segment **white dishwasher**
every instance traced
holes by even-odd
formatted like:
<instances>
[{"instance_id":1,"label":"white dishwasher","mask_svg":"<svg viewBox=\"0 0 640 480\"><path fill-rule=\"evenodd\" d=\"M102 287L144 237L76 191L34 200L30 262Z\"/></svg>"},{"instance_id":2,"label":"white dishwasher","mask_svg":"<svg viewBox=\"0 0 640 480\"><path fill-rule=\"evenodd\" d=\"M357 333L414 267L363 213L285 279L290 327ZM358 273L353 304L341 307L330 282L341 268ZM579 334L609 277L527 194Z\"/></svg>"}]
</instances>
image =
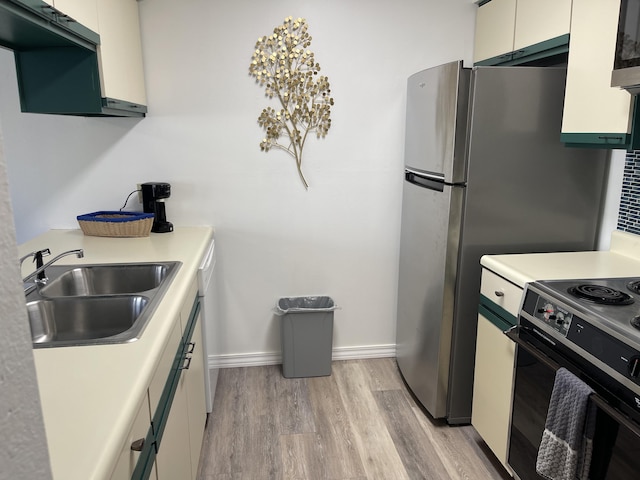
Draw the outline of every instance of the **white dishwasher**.
<instances>
[{"instance_id":1,"label":"white dishwasher","mask_svg":"<svg viewBox=\"0 0 640 480\"><path fill-rule=\"evenodd\" d=\"M215 270L216 259L215 248L215 240L212 238L198 271L198 288L201 305L202 321L201 320L202 329L205 376L206 409L208 413L212 412L213 403L218 375L218 368L213 369L209 369L208 362L209 345L208 334L208 330L215 331L218 318L217 292Z\"/></svg>"}]
</instances>

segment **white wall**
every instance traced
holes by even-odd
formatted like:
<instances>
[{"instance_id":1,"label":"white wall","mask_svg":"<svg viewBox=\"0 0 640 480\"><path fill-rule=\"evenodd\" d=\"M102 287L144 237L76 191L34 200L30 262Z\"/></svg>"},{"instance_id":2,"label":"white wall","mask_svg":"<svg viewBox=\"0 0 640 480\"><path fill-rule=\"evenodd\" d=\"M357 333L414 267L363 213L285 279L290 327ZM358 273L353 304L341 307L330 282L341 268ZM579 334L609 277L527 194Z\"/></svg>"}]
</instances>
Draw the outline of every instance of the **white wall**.
<instances>
[{"instance_id":1,"label":"white wall","mask_svg":"<svg viewBox=\"0 0 640 480\"><path fill-rule=\"evenodd\" d=\"M16 240L7 180L6 167L2 149L2 137L0 133L0 222L3 226L0 230L0 284L0 328L3 332L0 336L0 433L0 480L29 479L39 479L46 480L51 478L48 452L35 370L30 333L24 305L24 295L21 289L17 258Z\"/></svg>"},{"instance_id":2,"label":"white wall","mask_svg":"<svg viewBox=\"0 0 640 480\"><path fill-rule=\"evenodd\" d=\"M626 150L611 150L610 161L608 176L608 181L605 192L599 238L597 246L598 250L609 250L610 245L611 233L617 229L618 212L620 204L620 199L624 174L625 158Z\"/></svg>"},{"instance_id":3,"label":"white wall","mask_svg":"<svg viewBox=\"0 0 640 480\"><path fill-rule=\"evenodd\" d=\"M0 114L5 125L6 147L19 243L53 227L77 227L75 215L102 209L118 209L139 181L169 181L172 185L172 197L167 202L167 218L176 225L214 224L222 283L221 311L225 327L219 354L254 354L279 352L279 329L271 310L280 296L328 294L343 308L335 314L334 348L371 346L392 349L395 342L395 306L406 78L420 69L457 59L471 60L475 6L466 0L447 1L435 0L332 0L321 2L293 0L215 2L204 0L142 0L140 4L149 111L144 120L77 118L20 114L12 54L0 51ZM303 167L311 188L304 191L291 159L282 152L261 153L258 146L263 134L255 120L269 101L247 72L256 39L271 32L287 15L307 17L317 60L330 80L335 101L331 130L325 139L308 141Z\"/></svg>"}]
</instances>

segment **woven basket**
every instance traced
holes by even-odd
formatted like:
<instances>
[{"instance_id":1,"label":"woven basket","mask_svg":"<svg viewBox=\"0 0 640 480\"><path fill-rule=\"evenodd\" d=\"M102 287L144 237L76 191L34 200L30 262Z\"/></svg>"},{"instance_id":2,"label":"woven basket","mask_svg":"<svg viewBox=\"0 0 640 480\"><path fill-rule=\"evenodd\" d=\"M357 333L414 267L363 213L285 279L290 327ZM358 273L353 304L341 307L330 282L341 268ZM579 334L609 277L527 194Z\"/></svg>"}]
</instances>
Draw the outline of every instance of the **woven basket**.
<instances>
[{"instance_id":1,"label":"woven basket","mask_svg":"<svg viewBox=\"0 0 640 480\"><path fill-rule=\"evenodd\" d=\"M154 216L153 213L130 212L120 211L101 211L82 215L77 217L79 225L84 234L90 236L113 237L145 237L149 236L153 223Z\"/></svg>"}]
</instances>

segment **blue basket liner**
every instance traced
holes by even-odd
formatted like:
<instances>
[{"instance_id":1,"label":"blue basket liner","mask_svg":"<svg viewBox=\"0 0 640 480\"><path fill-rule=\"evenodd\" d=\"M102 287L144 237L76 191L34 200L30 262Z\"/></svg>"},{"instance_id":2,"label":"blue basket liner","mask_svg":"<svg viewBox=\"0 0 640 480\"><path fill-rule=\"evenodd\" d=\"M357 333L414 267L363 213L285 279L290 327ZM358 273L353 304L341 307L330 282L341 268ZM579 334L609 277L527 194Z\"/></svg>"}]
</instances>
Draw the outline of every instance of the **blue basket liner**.
<instances>
[{"instance_id":1,"label":"blue basket liner","mask_svg":"<svg viewBox=\"0 0 640 480\"><path fill-rule=\"evenodd\" d=\"M137 221L155 217L153 213L118 211L100 211L77 216L78 221L106 222L113 223L119 223Z\"/></svg>"}]
</instances>

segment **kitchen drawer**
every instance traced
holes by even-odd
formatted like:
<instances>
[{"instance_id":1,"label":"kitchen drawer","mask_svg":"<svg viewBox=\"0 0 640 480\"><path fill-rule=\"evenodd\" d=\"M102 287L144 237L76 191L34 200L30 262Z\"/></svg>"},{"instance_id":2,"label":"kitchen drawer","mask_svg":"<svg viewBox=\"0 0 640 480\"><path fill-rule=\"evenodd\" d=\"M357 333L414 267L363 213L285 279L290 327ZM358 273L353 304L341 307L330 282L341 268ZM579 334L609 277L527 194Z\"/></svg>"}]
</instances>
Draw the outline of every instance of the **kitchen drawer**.
<instances>
[{"instance_id":1,"label":"kitchen drawer","mask_svg":"<svg viewBox=\"0 0 640 480\"><path fill-rule=\"evenodd\" d=\"M482 269L481 294L499 306L503 308L517 318L522 298L523 290L519 287L511 283L507 280L486 269Z\"/></svg>"}]
</instances>

